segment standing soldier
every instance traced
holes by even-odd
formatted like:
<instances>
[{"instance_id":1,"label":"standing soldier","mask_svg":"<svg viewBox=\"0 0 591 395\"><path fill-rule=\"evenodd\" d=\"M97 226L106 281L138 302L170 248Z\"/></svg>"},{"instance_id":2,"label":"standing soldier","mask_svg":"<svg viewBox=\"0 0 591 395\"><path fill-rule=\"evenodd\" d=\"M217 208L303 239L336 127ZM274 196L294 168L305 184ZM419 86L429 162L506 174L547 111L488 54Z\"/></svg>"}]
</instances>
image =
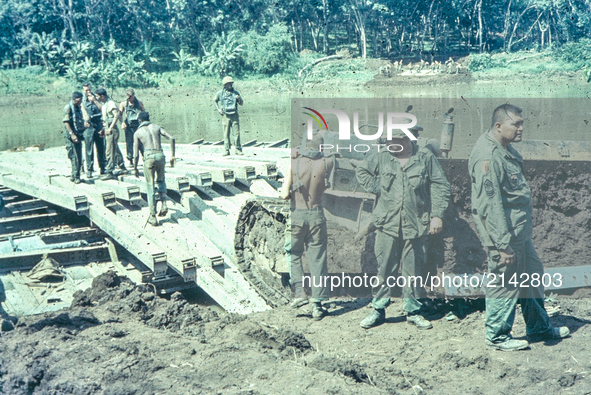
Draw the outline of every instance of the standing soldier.
<instances>
[{"instance_id":1,"label":"standing soldier","mask_svg":"<svg viewBox=\"0 0 591 395\"><path fill-rule=\"evenodd\" d=\"M88 179L92 178L92 173L94 170L94 156L93 145L96 146L98 164L100 169L100 175L105 174L106 163L105 150L104 131L102 123L102 105L93 92L90 83L86 82L82 84L84 96L82 103L90 118L90 127L85 130L84 137L86 156L86 175Z\"/></svg>"},{"instance_id":2,"label":"standing soldier","mask_svg":"<svg viewBox=\"0 0 591 395\"><path fill-rule=\"evenodd\" d=\"M291 199L291 232L286 232L286 249L290 254L290 272L292 285L295 290L295 299L291 306L298 307L307 303L303 287L303 276L302 257L305 250L311 275L312 301L312 318L319 321L328 313L322 306L322 302L328 299L329 295L325 280L328 274L327 261L327 242L328 244L326 221L322 205L323 195L328 186L329 177L334 165L334 160L327 160L319 150L324 141L322 135L316 134L312 140L307 140L306 148L303 152L299 152L296 159L292 160L292 166L282 187L280 196L284 199Z\"/></svg>"},{"instance_id":3,"label":"standing soldier","mask_svg":"<svg viewBox=\"0 0 591 395\"><path fill-rule=\"evenodd\" d=\"M152 226L158 226L158 221L156 217L156 200L161 200L161 209L158 215L165 216L168 210L166 200L165 166L166 160L161 145L161 136L171 140L171 157L170 164L172 168L175 163L175 139L162 128L158 125L150 123L149 113L145 112L139 112L138 119L140 123L134 137L134 166L135 176L138 177L139 149L141 143L144 148L144 176L147 183L148 199L150 214L148 221Z\"/></svg>"},{"instance_id":4,"label":"standing soldier","mask_svg":"<svg viewBox=\"0 0 591 395\"><path fill-rule=\"evenodd\" d=\"M428 234L437 234L442 231L444 213L448 206L451 188L436 157L427 149L420 149L402 132L392 134L391 146L401 148L399 152L381 151L364 160L356 169L356 175L359 182L366 191L377 194L377 202L372 217L372 223L377 229L375 244L375 253L378 264L378 285L374 288L372 304L374 311L368 317L361 321L361 327L368 329L385 322L385 309L390 303L390 287L393 283L387 278L395 276L401 263L401 274L405 279L402 294L408 323L415 325L419 329L429 329L433 326L423 315L423 303L426 293L421 276L427 257L426 249Z\"/></svg>"},{"instance_id":5,"label":"standing soldier","mask_svg":"<svg viewBox=\"0 0 591 395\"><path fill-rule=\"evenodd\" d=\"M127 100L120 103L119 109L122 119L122 125L121 125L125 132L126 148L127 159L129 160L131 166L133 166L133 160L134 150L133 146L134 140L134 134L139 126L138 116L141 111L145 111L144 108L143 103L136 98L134 90L131 88L126 89ZM140 146L140 151L143 151Z\"/></svg>"},{"instance_id":6,"label":"standing soldier","mask_svg":"<svg viewBox=\"0 0 591 395\"><path fill-rule=\"evenodd\" d=\"M125 166L122 154L118 146L119 132L117 125L120 115L115 103L107 94L106 90L103 88L99 88L96 92L102 105L102 114L104 131L106 143L106 152L107 166L105 171L105 175L100 178L104 180L115 179L114 172L116 165L120 168L121 172L125 173L127 170Z\"/></svg>"},{"instance_id":7,"label":"standing soldier","mask_svg":"<svg viewBox=\"0 0 591 395\"><path fill-rule=\"evenodd\" d=\"M82 156L82 141L84 132L90 125L90 118L85 108L81 105L83 96L82 92L73 92L71 101L63 108L63 121L65 129L65 139L66 147L71 164L72 170L70 180L76 184L80 184L80 175L83 157Z\"/></svg>"},{"instance_id":8,"label":"standing soldier","mask_svg":"<svg viewBox=\"0 0 591 395\"><path fill-rule=\"evenodd\" d=\"M519 299L530 340L557 339L567 337L571 331L566 327L554 328L550 324L548 315L544 307L544 291L541 282L543 267L532 242L532 210L531 191L524 177L523 158L510 143L522 141L523 127L522 109L508 103L494 109L490 130L478 139L469 158L469 170L472 182L472 212L482 243L488 250L488 271L497 277L486 286L486 311L485 334L487 347L505 351L523 350L529 346L528 341L512 339L511 331L514 320L516 303ZM523 285L524 273L528 279Z\"/></svg>"},{"instance_id":9,"label":"standing soldier","mask_svg":"<svg viewBox=\"0 0 591 395\"><path fill-rule=\"evenodd\" d=\"M224 146L225 151L223 156L227 156L230 155L230 149L231 145L234 145L236 151L236 155L243 155L240 139L240 130L238 110L238 105L243 105L243 101L240 95L233 87L234 80L229 76L223 77L223 89L217 93L213 100L215 106L217 110L222 117L223 128ZM221 102L221 108L217 104Z\"/></svg>"}]
</instances>

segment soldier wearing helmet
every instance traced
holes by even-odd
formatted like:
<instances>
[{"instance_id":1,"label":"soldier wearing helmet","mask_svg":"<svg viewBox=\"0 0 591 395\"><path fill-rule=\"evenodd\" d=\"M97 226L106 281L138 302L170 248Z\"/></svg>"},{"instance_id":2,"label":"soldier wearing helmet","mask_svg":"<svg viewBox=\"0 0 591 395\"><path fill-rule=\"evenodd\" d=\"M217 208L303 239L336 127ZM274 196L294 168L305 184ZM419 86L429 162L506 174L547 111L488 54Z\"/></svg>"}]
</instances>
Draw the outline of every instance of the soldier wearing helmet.
<instances>
[{"instance_id":1,"label":"soldier wearing helmet","mask_svg":"<svg viewBox=\"0 0 591 395\"><path fill-rule=\"evenodd\" d=\"M217 110L222 117L224 142L225 151L223 156L230 156L230 147L233 145L236 151L236 155L243 155L240 139L240 131L238 109L238 105L243 105L243 101L238 91L233 88L234 80L229 76L223 77L223 89L216 94L213 100L215 106Z\"/></svg>"}]
</instances>

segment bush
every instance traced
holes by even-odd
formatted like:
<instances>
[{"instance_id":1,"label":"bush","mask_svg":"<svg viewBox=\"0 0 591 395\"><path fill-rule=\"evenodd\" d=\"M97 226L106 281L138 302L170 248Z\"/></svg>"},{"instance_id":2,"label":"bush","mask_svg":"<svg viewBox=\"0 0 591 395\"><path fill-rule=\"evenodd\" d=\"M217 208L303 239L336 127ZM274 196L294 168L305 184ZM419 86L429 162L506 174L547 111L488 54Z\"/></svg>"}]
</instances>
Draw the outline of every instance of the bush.
<instances>
[{"instance_id":1,"label":"bush","mask_svg":"<svg viewBox=\"0 0 591 395\"><path fill-rule=\"evenodd\" d=\"M591 61L591 39L587 38L583 38L575 42L570 42L563 45L559 52L560 58L566 62L573 63L579 66L590 63Z\"/></svg>"},{"instance_id":2,"label":"bush","mask_svg":"<svg viewBox=\"0 0 591 395\"><path fill-rule=\"evenodd\" d=\"M471 54L469 58L468 69L473 72L476 71L482 71L494 68L498 68L505 67L505 63L503 60L494 58L493 56L487 53L481 54Z\"/></svg>"},{"instance_id":3,"label":"bush","mask_svg":"<svg viewBox=\"0 0 591 395\"><path fill-rule=\"evenodd\" d=\"M270 27L265 35L260 35L251 29L240 41L245 44L246 50L244 54L245 70L255 72L253 73L270 76L286 70L295 59L295 55L291 49L291 44L292 37L287 28L284 24L277 24Z\"/></svg>"}]
</instances>

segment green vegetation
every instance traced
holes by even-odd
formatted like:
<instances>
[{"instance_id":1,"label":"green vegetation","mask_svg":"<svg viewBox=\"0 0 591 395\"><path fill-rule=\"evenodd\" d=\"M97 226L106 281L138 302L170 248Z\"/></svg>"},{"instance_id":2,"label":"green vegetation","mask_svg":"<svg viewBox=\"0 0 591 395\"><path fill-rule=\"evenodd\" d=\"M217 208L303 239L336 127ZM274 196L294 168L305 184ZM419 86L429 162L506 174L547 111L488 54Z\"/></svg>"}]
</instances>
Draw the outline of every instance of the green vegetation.
<instances>
[{"instance_id":1,"label":"green vegetation","mask_svg":"<svg viewBox=\"0 0 591 395\"><path fill-rule=\"evenodd\" d=\"M463 64L478 77L492 76L509 71L528 73L578 71L591 64L591 3L587 0L505 0L490 2L479 0L446 1L420 0L375 0L305 1L237 0L191 0L98 2L86 0L51 1L37 0L0 0L0 92L38 94L73 86L85 81L111 88L130 86L145 87L215 81L225 74L248 80L266 79L280 89L298 89L308 83L319 83L327 79L365 81L376 73L364 63L367 58L409 62L426 61L444 63L450 56L456 60L470 56ZM316 64L319 59L347 52L352 59L339 57Z\"/></svg>"}]
</instances>

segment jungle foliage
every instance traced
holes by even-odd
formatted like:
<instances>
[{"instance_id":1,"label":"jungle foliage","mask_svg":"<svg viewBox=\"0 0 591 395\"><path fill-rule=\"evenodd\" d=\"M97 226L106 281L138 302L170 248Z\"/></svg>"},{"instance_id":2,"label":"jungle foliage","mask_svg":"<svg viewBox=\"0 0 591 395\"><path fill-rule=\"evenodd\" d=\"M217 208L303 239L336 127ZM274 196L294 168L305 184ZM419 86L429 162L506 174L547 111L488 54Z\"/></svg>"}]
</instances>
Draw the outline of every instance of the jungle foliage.
<instances>
[{"instance_id":1,"label":"jungle foliage","mask_svg":"<svg viewBox=\"0 0 591 395\"><path fill-rule=\"evenodd\" d=\"M470 60L474 71L500 66L490 54L528 50L551 51L564 61L578 64L582 67L591 61L591 2L587 0L506 0L485 2L481 0L315 0L311 1L287 0L280 2L268 0L123 0L119 1L83 0L0 0L0 60L4 69L40 66L47 72L76 82L89 81L110 87L157 85L162 72L179 71L184 78L188 73L208 76L222 76L229 73L238 76L275 76L282 73L296 76L302 65L302 53L319 59L347 48L355 57L368 58L444 60L451 56L479 55Z\"/></svg>"}]
</instances>

